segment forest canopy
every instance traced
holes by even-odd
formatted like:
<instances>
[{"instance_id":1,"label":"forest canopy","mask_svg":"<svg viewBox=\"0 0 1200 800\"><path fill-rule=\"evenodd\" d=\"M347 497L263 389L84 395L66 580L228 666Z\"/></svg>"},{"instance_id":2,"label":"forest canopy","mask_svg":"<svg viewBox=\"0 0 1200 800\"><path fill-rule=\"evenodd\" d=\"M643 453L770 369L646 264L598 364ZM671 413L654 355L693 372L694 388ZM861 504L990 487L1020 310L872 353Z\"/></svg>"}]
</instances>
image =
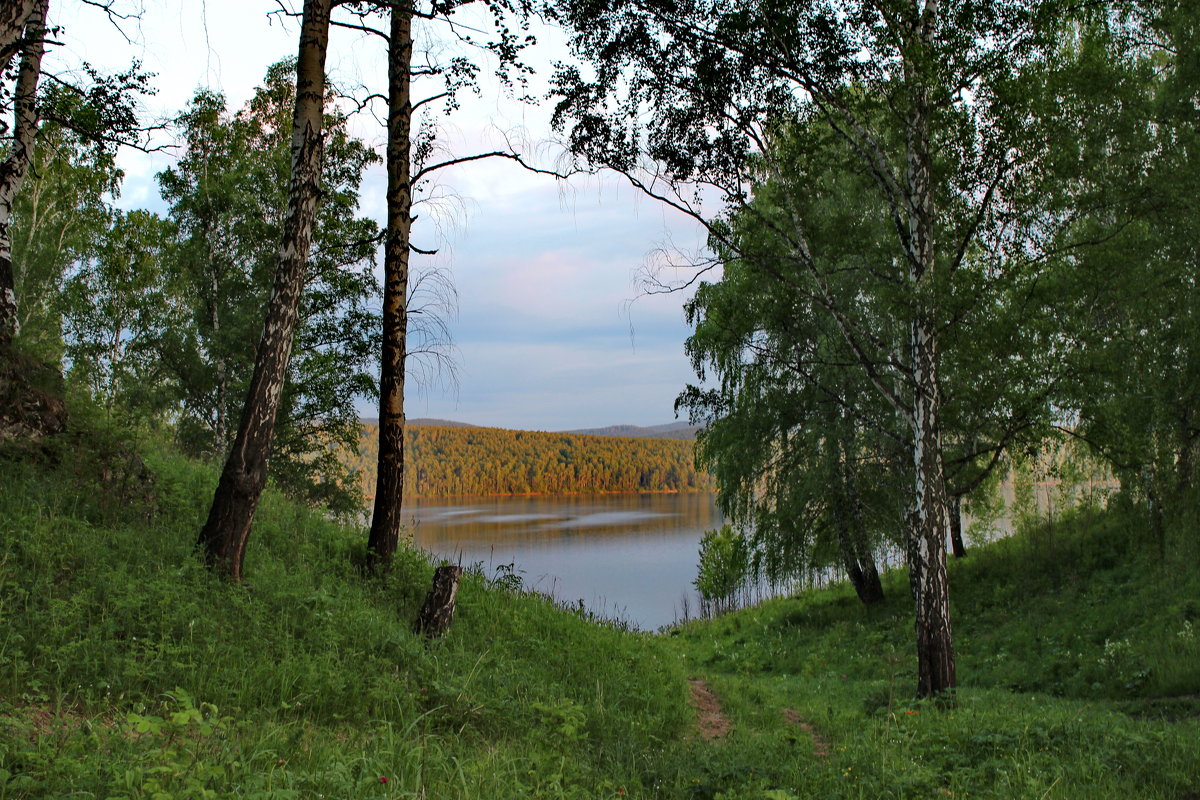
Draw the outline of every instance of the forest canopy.
<instances>
[{"instance_id":1,"label":"forest canopy","mask_svg":"<svg viewBox=\"0 0 1200 800\"><path fill-rule=\"evenodd\" d=\"M694 466L693 442L672 439L628 438L473 427L408 426L405 446L408 457L404 495L410 497L547 493L709 491L715 487L711 477ZM378 434L377 424L364 423L358 454L342 449L341 458L367 497L374 488Z\"/></svg>"}]
</instances>

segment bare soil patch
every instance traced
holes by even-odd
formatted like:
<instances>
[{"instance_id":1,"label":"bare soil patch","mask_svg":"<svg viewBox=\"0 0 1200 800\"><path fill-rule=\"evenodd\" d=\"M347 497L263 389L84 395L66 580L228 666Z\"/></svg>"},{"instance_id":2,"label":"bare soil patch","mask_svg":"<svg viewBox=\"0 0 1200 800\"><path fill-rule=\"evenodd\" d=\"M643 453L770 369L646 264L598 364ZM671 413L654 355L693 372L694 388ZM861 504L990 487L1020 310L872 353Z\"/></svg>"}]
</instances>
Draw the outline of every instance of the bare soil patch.
<instances>
[{"instance_id":1,"label":"bare soil patch","mask_svg":"<svg viewBox=\"0 0 1200 800\"><path fill-rule=\"evenodd\" d=\"M830 745L828 741L816 728L793 709L788 708L781 711L787 722L798 727L812 738L814 753L818 758L828 758L830 751Z\"/></svg>"},{"instance_id":2,"label":"bare soil patch","mask_svg":"<svg viewBox=\"0 0 1200 800\"><path fill-rule=\"evenodd\" d=\"M701 679L689 679L691 698L691 703L697 714L698 733L701 739L706 742L713 742L724 738L733 728L732 723L722 711L719 699L705 681Z\"/></svg>"}]
</instances>

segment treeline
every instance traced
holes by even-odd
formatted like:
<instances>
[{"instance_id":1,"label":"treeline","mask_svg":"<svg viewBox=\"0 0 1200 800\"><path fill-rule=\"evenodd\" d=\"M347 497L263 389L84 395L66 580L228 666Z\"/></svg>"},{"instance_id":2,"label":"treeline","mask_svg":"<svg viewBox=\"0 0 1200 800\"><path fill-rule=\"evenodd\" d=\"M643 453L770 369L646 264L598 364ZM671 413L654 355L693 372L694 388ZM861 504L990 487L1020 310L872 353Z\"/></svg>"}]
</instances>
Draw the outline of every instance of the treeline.
<instances>
[{"instance_id":1,"label":"treeline","mask_svg":"<svg viewBox=\"0 0 1200 800\"><path fill-rule=\"evenodd\" d=\"M409 426L406 431L405 497L545 493L709 491L715 486L709 476L695 467L692 442L668 439L625 438L470 427ZM378 424L364 423L358 454L342 450L342 458L365 496L371 497L375 486L378 440Z\"/></svg>"}]
</instances>

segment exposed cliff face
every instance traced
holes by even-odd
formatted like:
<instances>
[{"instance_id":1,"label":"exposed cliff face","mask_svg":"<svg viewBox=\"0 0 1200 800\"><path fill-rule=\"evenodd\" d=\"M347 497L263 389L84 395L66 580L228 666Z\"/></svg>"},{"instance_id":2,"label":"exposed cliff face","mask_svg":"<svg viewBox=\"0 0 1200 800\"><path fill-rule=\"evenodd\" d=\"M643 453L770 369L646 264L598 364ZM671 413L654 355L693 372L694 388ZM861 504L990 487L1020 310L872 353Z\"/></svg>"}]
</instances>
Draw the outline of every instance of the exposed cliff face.
<instances>
[{"instance_id":1,"label":"exposed cliff face","mask_svg":"<svg viewBox=\"0 0 1200 800\"><path fill-rule=\"evenodd\" d=\"M63 398L63 379L55 366L35 361L6 348L0 351L0 442L21 439L31 440L62 431L66 425L67 413Z\"/></svg>"}]
</instances>

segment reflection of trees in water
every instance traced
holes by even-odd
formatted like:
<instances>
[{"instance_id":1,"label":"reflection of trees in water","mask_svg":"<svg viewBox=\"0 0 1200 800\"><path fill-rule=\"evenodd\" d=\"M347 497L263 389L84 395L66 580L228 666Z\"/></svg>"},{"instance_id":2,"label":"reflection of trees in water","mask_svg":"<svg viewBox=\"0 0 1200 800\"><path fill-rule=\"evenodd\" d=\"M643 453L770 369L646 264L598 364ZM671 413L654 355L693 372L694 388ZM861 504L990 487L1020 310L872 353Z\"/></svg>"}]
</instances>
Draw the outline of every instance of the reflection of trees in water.
<instances>
[{"instance_id":1,"label":"reflection of trees in water","mask_svg":"<svg viewBox=\"0 0 1200 800\"><path fill-rule=\"evenodd\" d=\"M415 544L437 553L474 552L493 547L506 548L550 549L561 546L577 547L591 539L603 539L611 547L615 540L654 537L674 537L687 542L688 551L680 554L690 561L695 559L694 545L704 530L720 524L721 518L709 493L685 494L583 495L545 497L473 498L460 504L439 501L428 503L416 502L409 507L415 518L413 531Z\"/></svg>"}]
</instances>

